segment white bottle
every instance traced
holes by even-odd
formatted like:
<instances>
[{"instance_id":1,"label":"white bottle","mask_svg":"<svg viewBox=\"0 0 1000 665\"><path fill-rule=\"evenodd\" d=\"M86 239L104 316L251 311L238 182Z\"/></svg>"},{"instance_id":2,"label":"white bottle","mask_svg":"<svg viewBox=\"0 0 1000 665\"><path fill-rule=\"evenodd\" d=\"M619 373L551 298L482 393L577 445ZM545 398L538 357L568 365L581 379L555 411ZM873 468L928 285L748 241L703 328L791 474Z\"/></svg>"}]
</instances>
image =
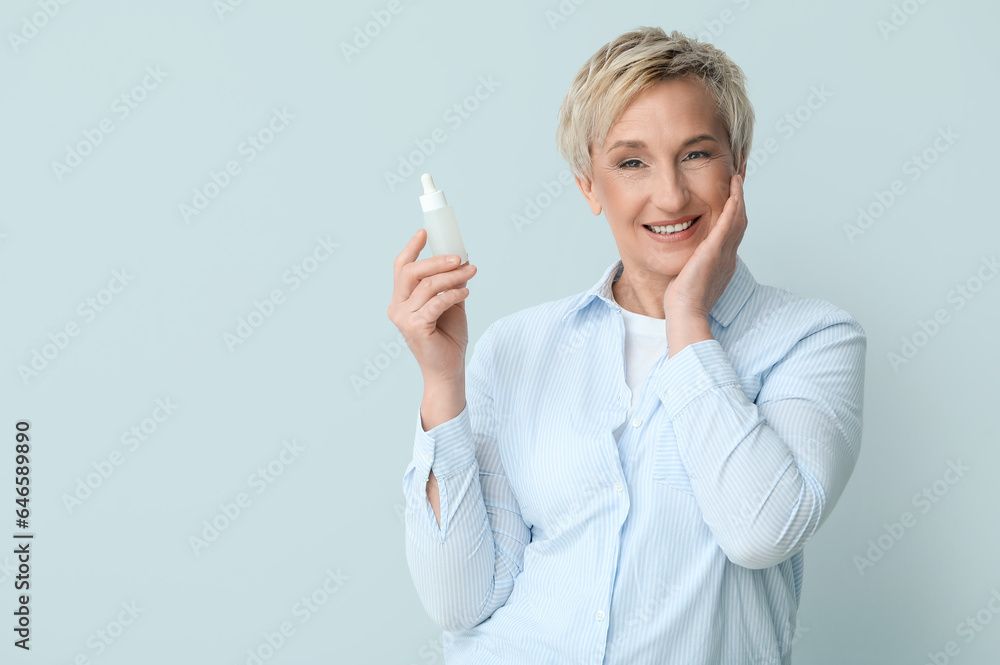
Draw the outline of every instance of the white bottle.
<instances>
[{"instance_id":1,"label":"white bottle","mask_svg":"<svg viewBox=\"0 0 1000 665\"><path fill-rule=\"evenodd\" d=\"M428 240L433 255L460 255L462 265L468 263L468 258L457 223L452 206L447 204L443 191L436 189L431 175L426 173L421 176L424 194L419 197L420 203L424 214L425 228L427 232Z\"/></svg>"}]
</instances>

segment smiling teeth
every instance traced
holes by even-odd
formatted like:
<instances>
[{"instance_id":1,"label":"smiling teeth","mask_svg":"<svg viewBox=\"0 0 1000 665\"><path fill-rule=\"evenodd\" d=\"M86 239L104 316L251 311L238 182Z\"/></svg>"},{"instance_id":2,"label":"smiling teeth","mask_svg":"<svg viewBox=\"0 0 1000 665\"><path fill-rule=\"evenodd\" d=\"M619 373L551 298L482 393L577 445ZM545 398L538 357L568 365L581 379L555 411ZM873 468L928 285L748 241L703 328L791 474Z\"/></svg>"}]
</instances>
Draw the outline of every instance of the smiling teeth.
<instances>
[{"instance_id":1,"label":"smiling teeth","mask_svg":"<svg viewBox=\"0 0 1000 665\"><path fill-rule=\"evenodd\" d=\"M678 225L658 226L649 226L650 229L657 233L664 234L670 234L682 231L691 226L697 218L696 219Z\"/></svg>"}]
</instances>

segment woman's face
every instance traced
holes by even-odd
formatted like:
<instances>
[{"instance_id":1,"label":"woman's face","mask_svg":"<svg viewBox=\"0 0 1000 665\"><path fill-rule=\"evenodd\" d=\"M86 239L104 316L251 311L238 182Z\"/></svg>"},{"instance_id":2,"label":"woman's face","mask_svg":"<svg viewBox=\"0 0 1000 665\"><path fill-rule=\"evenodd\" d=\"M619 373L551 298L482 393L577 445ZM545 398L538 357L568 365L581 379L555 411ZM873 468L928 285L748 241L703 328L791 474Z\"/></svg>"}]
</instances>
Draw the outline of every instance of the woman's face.
<instances>
[{"instance_id":1,"label":"woman's face","mask_svg":"<svg viewBox=\"0 0 1000 665\"><path fill-rule=\"evenodd\" d=\"M591 150L593 181L575 178L595 215L604 211L627 271L640 280L667 281L679 273L701 241L706 238L721 214L729 195L730 181L736 171L727 133L717 116L713 95L701 82L685 79L662 80L636 97L610 129L603 146ZM662 226L697 217L692 227L676 235L656 235L647 226Z\"/></svg>"}]
</instances>

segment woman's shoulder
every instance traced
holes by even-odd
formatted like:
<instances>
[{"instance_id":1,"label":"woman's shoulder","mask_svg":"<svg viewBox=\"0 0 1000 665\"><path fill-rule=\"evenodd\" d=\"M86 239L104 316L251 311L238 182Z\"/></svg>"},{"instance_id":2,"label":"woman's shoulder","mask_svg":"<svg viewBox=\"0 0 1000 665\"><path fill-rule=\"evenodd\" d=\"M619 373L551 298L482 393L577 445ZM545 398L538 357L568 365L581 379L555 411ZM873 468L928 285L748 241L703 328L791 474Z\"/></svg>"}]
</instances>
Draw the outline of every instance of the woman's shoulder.
<instances>
[{"instance_id":1,"label":"woman's shoulder","mask_svg":"<svg viewBox=\"0 0 1000 665\"><path fill-rule=\"evenodd\" d=\"M797 294L781 286L758 283L744 309L737 318L738 328L759 333L765 333L772 338L788 337L792 344L808 335L831 326L840 325L845 334L867 336L859 320L846 309L823 297Z\"/></svg>"}]
</instances>

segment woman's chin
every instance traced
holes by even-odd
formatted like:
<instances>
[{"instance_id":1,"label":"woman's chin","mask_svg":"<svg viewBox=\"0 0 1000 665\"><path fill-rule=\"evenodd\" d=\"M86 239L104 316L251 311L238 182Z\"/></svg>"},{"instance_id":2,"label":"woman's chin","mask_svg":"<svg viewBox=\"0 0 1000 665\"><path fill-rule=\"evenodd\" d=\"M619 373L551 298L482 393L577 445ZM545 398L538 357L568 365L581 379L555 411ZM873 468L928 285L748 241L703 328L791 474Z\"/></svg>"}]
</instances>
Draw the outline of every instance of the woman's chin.
<instances>
[{"instance_id":1,"label":"woman's chin","mask_svg":"<svg viewBox=\"0 0 1000 665\"><path fill-rule=\"evenodd\" d=\"M654 278L660 276L675 276L679 274L690 258L694 248L678 249L667 251L660 249L656 251L648 251L643 254L640 261L633 261L633 265L636 266L636 276L640 278Z\"/></svg>"}]
</instances>

